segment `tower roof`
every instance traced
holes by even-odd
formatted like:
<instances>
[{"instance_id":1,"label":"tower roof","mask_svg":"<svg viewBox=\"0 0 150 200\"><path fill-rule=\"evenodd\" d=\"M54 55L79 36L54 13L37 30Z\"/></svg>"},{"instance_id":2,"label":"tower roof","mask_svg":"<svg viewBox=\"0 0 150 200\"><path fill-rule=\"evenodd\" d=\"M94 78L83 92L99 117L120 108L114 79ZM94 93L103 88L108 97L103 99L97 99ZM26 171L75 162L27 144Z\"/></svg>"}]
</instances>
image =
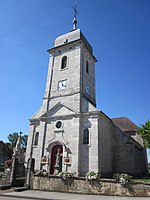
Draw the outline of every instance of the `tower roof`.
<instances>
[{"instance_id":1,"label":"tower roof","mask_svg":"<svg viewBox=\"0 0 150 200\"><path fill-rule=\"evenodd\" d=\"M64 45L64 44L73 42L78 40L82 40L85 44L91 53L93 52L92 48L91 46L82 33L80 29L76 29L78 30L74 30L70 32L60 36L55 39L54 48L57 47Z\"/></svg>"}]
</instances>

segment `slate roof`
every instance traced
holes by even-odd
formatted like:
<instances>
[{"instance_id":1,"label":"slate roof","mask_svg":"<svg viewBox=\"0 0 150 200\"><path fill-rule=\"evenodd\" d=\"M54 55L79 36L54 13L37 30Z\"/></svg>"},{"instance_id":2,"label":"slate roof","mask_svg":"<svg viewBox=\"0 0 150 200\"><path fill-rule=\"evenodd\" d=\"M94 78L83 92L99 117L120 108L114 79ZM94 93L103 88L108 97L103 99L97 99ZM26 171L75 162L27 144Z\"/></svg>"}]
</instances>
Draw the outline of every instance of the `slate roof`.
<instances>
[{"instance_id":1,"label":"slate roof","mask_svg":"<svg viewBox=\"0 0 150 200\"><path fill-rule=\"evenodd\" d=\"M131 121L131 120L126 117L120 117L118 118L112 118L113 123L117 125L121 130L125 132L132 131L136 131L138 128L138 126Z\"/></svg>"}]
</instances>

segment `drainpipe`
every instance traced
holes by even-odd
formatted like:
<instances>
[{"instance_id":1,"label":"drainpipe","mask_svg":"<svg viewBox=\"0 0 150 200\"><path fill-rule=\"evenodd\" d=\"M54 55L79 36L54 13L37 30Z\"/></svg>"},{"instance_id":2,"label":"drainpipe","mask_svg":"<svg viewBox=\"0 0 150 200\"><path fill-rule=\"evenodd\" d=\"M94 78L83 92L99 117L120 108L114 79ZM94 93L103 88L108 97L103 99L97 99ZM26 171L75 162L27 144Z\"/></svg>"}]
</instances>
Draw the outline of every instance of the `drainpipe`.
<instances>
[{"instance_id":1,"label":"drainpipe","mask_svg":"<svg viewBox=\"0 0 150 200\"><path fill-rule=\"evenodd\" d=\"M47 100L46 111L46 115L44 129L43 142L42 147L42 149L41 160L44 155L45 143L47 128L47 114L49 109L50 101L51 91L52 83L53 73L54 63L55 57L55 53L53 54L52 67L51 72L50 83L48 95ZM40 168L41 170L42 168L42 162Z\"/></svg>"}]
</instances>

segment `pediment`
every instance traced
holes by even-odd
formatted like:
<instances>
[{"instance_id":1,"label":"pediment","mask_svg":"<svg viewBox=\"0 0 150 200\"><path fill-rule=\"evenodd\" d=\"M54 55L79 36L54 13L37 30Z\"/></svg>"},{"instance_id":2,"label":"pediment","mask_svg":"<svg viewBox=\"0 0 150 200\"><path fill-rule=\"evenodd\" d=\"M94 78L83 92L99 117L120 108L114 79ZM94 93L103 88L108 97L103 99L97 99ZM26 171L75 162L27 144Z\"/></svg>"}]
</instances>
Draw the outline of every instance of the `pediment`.
<instances>
[{"instance_id":1,"label":"pediment","mask_svg":"<svg viewBox=\"0 0 150 200\"><path fill-rule=\"evenodd\" d=\"M50 118L64 116L70 116L79 114L77 111L71 108L69 108L71 107L63 103L60 102L58 103L51 108L50 109L47 113L47 117ZM41 118L45 118L46 116L46 112L45 114L40 117Z\"/></svg>"},{"instance_id":2,"label":"pediment","mask_svg":"<svg viewBox=\"0 0 150 200\"><path fill-rule=\"evenodd\" d=\"M31 121L35 120L39 120L39 119L45 112L43 108L44 107L40 107L40 109L35 113L34 114L29 120Z\"/></svg>"}]
</instances>

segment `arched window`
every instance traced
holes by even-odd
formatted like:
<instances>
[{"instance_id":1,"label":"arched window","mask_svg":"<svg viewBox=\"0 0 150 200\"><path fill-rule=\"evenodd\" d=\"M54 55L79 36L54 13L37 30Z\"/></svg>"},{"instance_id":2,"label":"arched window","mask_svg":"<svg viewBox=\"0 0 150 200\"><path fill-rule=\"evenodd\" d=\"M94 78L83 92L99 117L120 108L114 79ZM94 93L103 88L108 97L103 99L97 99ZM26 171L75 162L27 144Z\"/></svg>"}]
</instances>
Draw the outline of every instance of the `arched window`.
<instances>
[{"instance_id":1,"label":"arched window","mask_svg":"<svg viewBox=\"0 0 150 200\"><path fill-rule=\"evenodd\" d=\"M87 60L86 63L86 72L89 73L89 64Z\"/></svg>"},{"instance_id":2,"label":"arched window","mask_svg":"<svg viewBox=\"0 0 150 200\"><path fill-rule=\"evenodd\" d=\"M34 144L35 146L38 145L39 136L39 132L37 132L35 133Z\"/></svg>"},{"instance_id":3,"label":"arched window","mask_svg":"<svg viewBox=\"0 0 150 200\"><path fill-rule=\"evenodd\" d=\"M63 56L61 63L61 69L63 69L67 67L67 56Z\"/></svg>"},{"instance_id":4,"label":"arched window","mask_svg":"<svg viewBox=\"0 0 150 200\"><path fill-rule=\"evenodd\" d=\"M83 144L89 144L89 130L88 129L84 129L83 134Z\"/></svg>"}]
</instances>

